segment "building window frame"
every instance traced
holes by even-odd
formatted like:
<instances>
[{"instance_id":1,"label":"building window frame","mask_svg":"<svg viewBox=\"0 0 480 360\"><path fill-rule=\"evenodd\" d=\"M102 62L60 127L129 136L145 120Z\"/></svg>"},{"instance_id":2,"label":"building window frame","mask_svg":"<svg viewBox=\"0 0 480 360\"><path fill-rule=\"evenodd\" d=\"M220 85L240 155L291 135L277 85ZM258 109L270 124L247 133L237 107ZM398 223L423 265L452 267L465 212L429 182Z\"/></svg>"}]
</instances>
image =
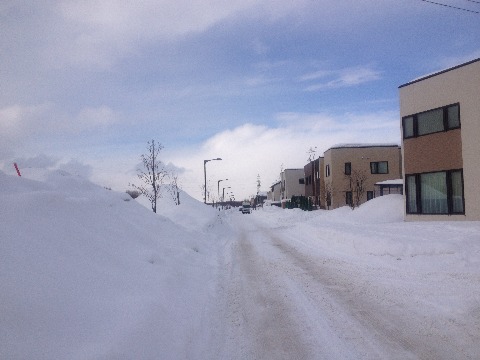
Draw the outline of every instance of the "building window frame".
<instances>
[{"instance_id":1,"label":"building window frame","mask_svg":"<svg viewBox=\"0 0 480 360\"><path fill-rule=\"evenodd\" d=\"M456 103L436 108L410 115L404 116L402 119L402 134L404 139L414 138L457 129L461 128L460 109L460 103ZM426 130L422 133L419 129L419 118L427 117L441 110L441 119L438 119L441 125L441 129Z\"/></svg>"},{"instance_id":2,"label":"building window frame","mask_svg":"<svg viewBox=\"0 0 480 360\"><path fill-rule=\"evenodd\" d=\"M330 176L330 166L328 163L325 167L325 176L328 177Z\"/></svg>"},{"instance_id":3,"label":"building window frame","mask_svg":"<svg viewBox=\"0 0 480 360\"><path fill-rule=\"evenodd\" d=\"M345 175L351 175L352 168L351 163L352 162L346 162L344 166L344 171Z\"/></svg>"},{"instance_id":4,"label":"building window frame","mask_svg":"<svg viewBox=\"0 0 480 360\"><path fill-rule=\"evenodd\" d=\"M374 197L374 191L367 191L367 201L369 201L373 199Z\"/></svg>"},{"instance_id":5,"label":"building window frame","mask_svg":"<svg viewBox=\"0 0 480 360\"><path fill-rule=\"evenodd\" d=\"M352 206L353 202L353 192L351 191L346 191L345 196L346 205L351 206Z\"/></svg>"},{"instance_id":6,"label":"building window frame","mask_svg":"<svg viewBox=\"0 0 480 360\"><path fill-rule=\"evenodd\" d=\"M465 206L464 183L463 169L452 169L450 170L412 174L405 175L405 187L406 213L410 215L465 215ZM432 175L434 174L444 174L445 183L443 185L446 190L446 211L440 212L434 212L425 210L422 201L422 175ZM462 188L455 188L455 177L460 176L459 183L456 184ZM461 211L454 209L460 205ZM461 190L461 194L457 193Z\"/></svg>"},{"instance_id":7,"label":"building window frame","mask_svg":"<svg viewBox=\"0 0 480 360\"><path fill-rule=\"evenodd\" d=\"M370 162L370 168L371 174L388 174L389 172L388 161L378 161L376 162Z\"/></svg>"}]
</instances>

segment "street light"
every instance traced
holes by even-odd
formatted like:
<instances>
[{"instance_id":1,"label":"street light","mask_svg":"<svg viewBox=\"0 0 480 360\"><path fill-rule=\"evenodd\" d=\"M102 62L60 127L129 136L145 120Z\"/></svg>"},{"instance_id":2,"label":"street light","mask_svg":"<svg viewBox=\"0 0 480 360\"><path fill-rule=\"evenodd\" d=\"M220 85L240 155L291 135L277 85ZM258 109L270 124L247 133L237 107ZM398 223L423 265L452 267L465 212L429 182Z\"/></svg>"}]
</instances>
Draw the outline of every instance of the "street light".
<instances>
[{"instance_id":1,"label":"street light","mask_svg":"<svg viewBox=\"0 0 480 360\"><path fill-rule=\"evenodd\" d=\"M218 197L220 197L219 192L219 185L221 181L225 181L230 179L221 179L223 180L218 180L217 185L217 193Z\"/></svg>"},{"instance_id":2,"label":"street light","mask_svg":"<svg viewBox=\"0 0 480 360\"><path fill-rule=\"evenodd\" d=\"M214 159L204 160L204 193L204 203L206 204L207 199L206 192L207 194L206 185L206 163L210 161L221 160L223 160L220 158L216 158Z\"/></svg>"},{"instance_id":3,"label":"street light","mask_svg":"<svg viewBox=\"0 0 480 360\"><path fill-rule=\"evenodd\" d=\"M222 203L224 201L225 189L228 189L232 187L224 187L222 193Z\"/></svg>"}]
</instances>

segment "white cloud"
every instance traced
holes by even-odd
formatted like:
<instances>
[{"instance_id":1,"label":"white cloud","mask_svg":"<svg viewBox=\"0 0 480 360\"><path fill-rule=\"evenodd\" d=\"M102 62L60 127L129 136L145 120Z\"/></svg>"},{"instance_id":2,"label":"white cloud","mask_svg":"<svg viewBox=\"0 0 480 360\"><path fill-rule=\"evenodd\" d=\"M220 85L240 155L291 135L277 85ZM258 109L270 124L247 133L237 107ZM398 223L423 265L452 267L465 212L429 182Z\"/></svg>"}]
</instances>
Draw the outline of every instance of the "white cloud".
<instances>
[{"instance_id":1,"label":"white cloud","mask_svg":"<svg viewBox=\"0 0 480 360\"><path fill-rule=\"evenodd\" d=\"M263 21L271 21L301 10L307 0L287 1L233 0L229 1L217 0L146 0L134 2L128 2L117 0L106 0L102 1L90 0L81 1L65 0L58 3L59 22L63 24L68 36L59 36L45 54L56 54L72 64L92 65L107 68L113 64L117 58L133 52L140 45L160 41L176 40L190 34L203 32L220 22L242 16L253 17L261 17ZM266 46L257 40L253 45L256 52L266 52Z\"/></svg>"},{"instance_id":2,"label":"white cloud","mask_svg":"<svg viewBox=\"0 0 480 360\"><path fill-rule=\"evenodd\" d=\"M86 179L90 179L90 178L92 174L92 166L85 164L77 159L73 159L68 162L60 165L58 168L67 172L72 175L79 176Z\"/></svg>"},{"instance_id":3,"label":"white cloud","mask_svg":"<svg viewBox=\"0 0 480 360\"><path fill-rule=\"evenodd\" d=\"M322 70L301 76L300 80L304 82L315 81L319 79L330 79L319 83L313 83L305 88L306 91L314 91L323 90L356 86L365 83L381 79L381 72L368 66L357 66L359 67L354 67L337 70L329 71Z\"/></svg>"},{"instance_id":4,"label":"white cloud","mask_svg":"<svg viewBox=\"0 0 480 360\"><path fill-rule=\"evenodd\" d=\"M322 155L329 147L339 143L395 143L400 141L399 117L397 111L357 114L347 113L334 115L319 113L280 113L275 116L278 122L276 127L261 125L246 124L220 132L200 144L191 144L178 149L163 148L161 158L170 170L178 171L181 187L191 195L201 200L203 195L201 189L204 181L203 160L221 157L222 161L212 161L207 163L208 189L216 196L219 179L230 179L221 183L221 188L229 186L237 199L242 199L256 193L256 181L259 173L262 184L262 190L267 190L270 185L278 179L281 165L285 168L302 168L306 163L309 156L308 150L313 147L317 147L317 155ZM93 147L79 154L71 152L70 157L78 159L70 162L65 160L67 152L61 151L63 167L69 171L88 177L100 185L111 187L115 190L124 191L128 188L128 184L136 181L136 169L141 155L145 150L145 144ZM37 157L39 162L43 157Z\"/></svg>"},{"instance_id":5,"label":"white cloud","mask_svg":"<svg viewBox=\"0 0 480 360\"><path fill-rule=\"evenodd\" d=\"M99 128L97 127L105 128L114 124L117 120L117 116L113 110L106 106L101 106L96 108L90 107L85 108L81 110L75 119L75 123L78 130L93 128Z\"/></svg>"},{"instance_id":6,"label":"white cloud","mask_svg":"<svg viewBox=\"0 0 480 360\"><path fill-rule=\"evenodd\" d=\"M16 158L15 161L20 167L27 168L33 168L46 169L51 168L56 166L60 158L44 155L46 154L40 154L33 157L27 158Z\"/></svg>"},{"instance_id":7,"label":"white cloud","mask_svg":"<svg viewBox=\"0 0 480 360\"><path fill-rule=\"evenodd\" d=\"M87 107L79 110L77 114L68 114L50 102L38 105L25 106L18 104L0 108L0 160L11 158L16 152L21 151L21 156L47 151L46 148L50 148L64 144L78 143L82 136L88 136L92 134L100 134L106 131L114 124L120 116L107 106Z\"/></svg>"},{"instance_id":8,"label":"white cloud","mask_svg":"<svg viewBox=\"0 0 480 360\"><path fill-rule=\"evenodd\" d=\"M205 142L201 147L168 154L170 161L187 169L181 177L185 190L195 197L201 199L201 187L203 183L203 160L221 157L223 161L214 161L207 163L207 176L211 192L216 193L218 180L228 178L223 186L230 186L237 199L254 194L256 190L256 178L259 173L263 184L262 190L266 190L278 178L281 164L285 168L303 168L307 161L309 148L318 147L317 155L323 154L329 147L339 143L399 143L400 137L398 114L392 111L368 114L350 114L334 115L311 113L278 113L279 126L274 128L260 125L246 124L233 129L220 132Z\"/></svg>"}]
</instances>

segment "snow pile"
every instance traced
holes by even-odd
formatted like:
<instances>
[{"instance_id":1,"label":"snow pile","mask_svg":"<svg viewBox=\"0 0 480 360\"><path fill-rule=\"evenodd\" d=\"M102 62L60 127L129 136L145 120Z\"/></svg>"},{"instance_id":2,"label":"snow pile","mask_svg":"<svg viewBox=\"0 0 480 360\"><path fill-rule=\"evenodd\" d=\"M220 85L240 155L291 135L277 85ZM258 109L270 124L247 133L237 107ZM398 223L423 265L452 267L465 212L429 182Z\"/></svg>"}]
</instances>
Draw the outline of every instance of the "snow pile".
<instances>
[{"instance_id":1,"label":"snow pile","mask_svg":"<svg viewBox=\"0 0 480 360\"><path fill-rule=\"evenodd\" d=\"M285 234L301 238L319 240L314 244L317 248L353 261L372 263L382 258L396 261L403 260L417 270L428 269L443 270L449 265L459 271L476 271L480 266L480 222L403 222L403 199L401 195L394 194L379 197L365 203L353 210L347 206L331 210L322 210L305 212L298 209L284 210L274 207L265 207L259 218L267 227L284 229ZM435 261L439 257L442 261Z\"/></svg>"},{"instance_id":2,"label":"snow pile","mask_svg":"<svg viewBox=\"0 0 480 360\"><path fill-rule=\"evenodd\" d=\"M161 186L161 197L157 201L157 213L188 229L194 231L206 227L215 218L219 215L219 211L211 206L207 206L192 197L180 189L179 190L180 205L176 205L170 189L170 185L166 184ZM145 207L151 210L151 202L145 197L140 195L136 200Z\"/></svg>"},{"instance_id":3,"label":"snow pile","mask_svg":"<svg viewBox=\"0 0 480 360\"><path fill-rule=\"evenodd\" d=\"M33 173L29 175L45 181L30 180L25 177L9 176L0 172L0 285L0 317L1 359L67 359L134 358L156 358L162 355L184 357L189 350L183 347L192 332L200 334L206 320L201 316L207 310L216 290L208 279L214 278L216 267L214 260L215 250L201 231L191 232L166 218L155 214L131 199L129 195L106 190L83 179L61 171Z\"/></svg>"}]
</instances>

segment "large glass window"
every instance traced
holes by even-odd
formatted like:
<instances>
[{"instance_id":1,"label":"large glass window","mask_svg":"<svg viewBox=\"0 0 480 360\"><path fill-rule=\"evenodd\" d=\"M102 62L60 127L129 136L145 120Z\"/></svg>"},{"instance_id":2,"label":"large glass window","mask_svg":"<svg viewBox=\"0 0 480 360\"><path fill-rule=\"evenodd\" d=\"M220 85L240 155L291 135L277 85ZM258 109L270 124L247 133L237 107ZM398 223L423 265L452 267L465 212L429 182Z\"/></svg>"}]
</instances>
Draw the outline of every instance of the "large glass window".
<instances>
[{"instance_id":1,"label":"large glass window","mask_svg":"<svg viewBox=\"0 0 480 360\"><path fill-rule=\"evenodd\" d=\"M412 115L407 116L402 119L403 127L403 135L404 139L455 129L460 127L460 108L459 104L454 104L435 109Z\"/></svg>"},{"instance_id":2,"label":"large glass window","mask_svg":"<svg viewBox=\"0 0 480 360\"><path fill-rule=\"evenodd\" d=\"M378 162L372 162L370 163L371 171L372 174L388 174L388 162L386 161L382 161Z\"/></svg>"},{"instance_id":3,"label":"large glass window","mask_svg":"<svg viewBox=\"0 0 480 360\"><path fill-rule=\"evenodd\" d=\"M406 175L406 203L407 213L413 214L417 213L422 214L464 214L463 181L462 170L453 170L449 171L445 171L412 175Z\"/></svg>"},{"instance_id":4,"label":"large glass window","mask_svg":"<svg viewBox=\"0 0 480 360\"><path fill-rule=\"evenodd\" d=\"M420 176L421 208L423 213L430 214L448 214L447 194L446 173L444 172L438 172L436 173L421 174Z\"/></svg>"}]
</instances>

